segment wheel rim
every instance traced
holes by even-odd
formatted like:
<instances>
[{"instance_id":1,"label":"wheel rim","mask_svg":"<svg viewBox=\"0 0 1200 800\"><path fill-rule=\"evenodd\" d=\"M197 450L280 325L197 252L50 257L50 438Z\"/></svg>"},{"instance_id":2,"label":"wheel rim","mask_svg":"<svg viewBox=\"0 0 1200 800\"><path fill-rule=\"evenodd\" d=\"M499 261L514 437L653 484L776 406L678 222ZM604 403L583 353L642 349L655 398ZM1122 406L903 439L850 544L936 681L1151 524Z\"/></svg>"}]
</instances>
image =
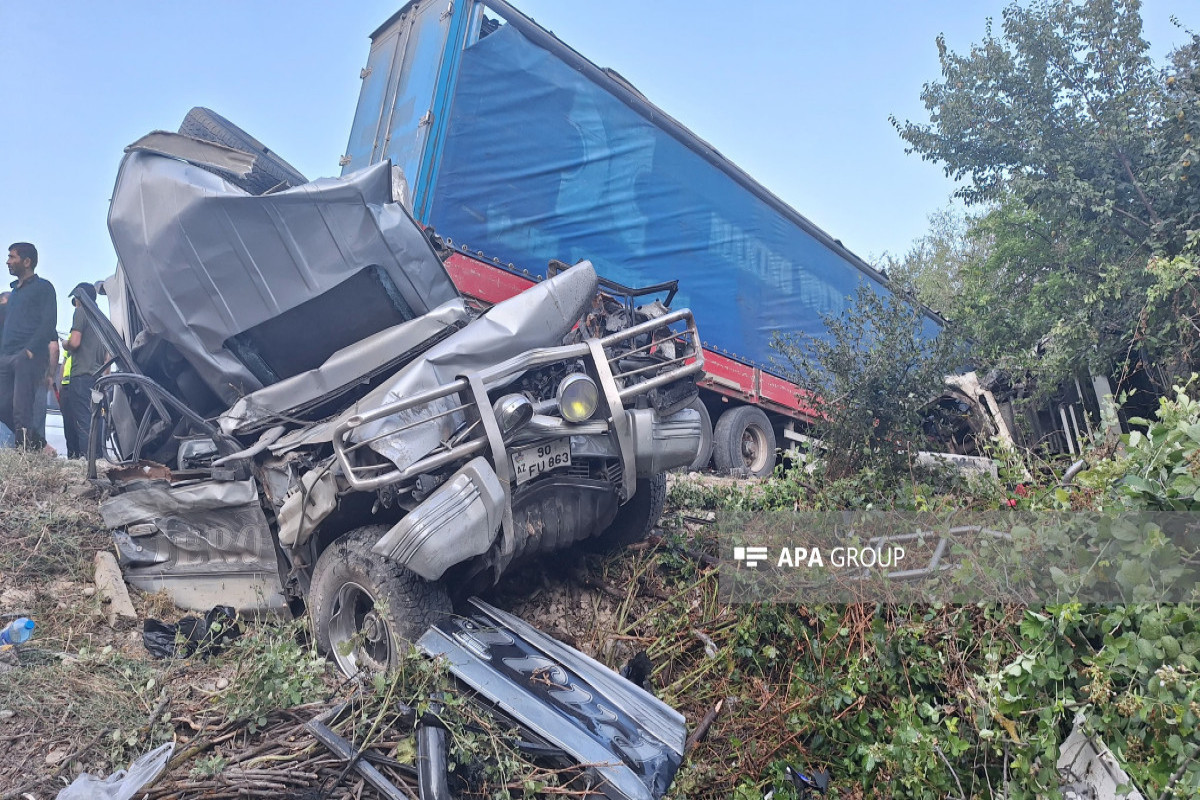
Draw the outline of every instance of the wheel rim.
<instances>
[{"instance_id":1,"label":"wheel rim","mask_svg":"<svg viewBox=\"0 0 1200 800\"><path fill-rule=\"evenodd\" d=\"M748 425L742 434L740 446L740 454L743 462L750 472L756 474L762 471L766 466L771 455L766 435L764 431L756 425Z\"/></svg>"},{"instance_id":2,"label":"wheel rim","mask_svg":"<svg viewBox=\"0 0 1200 800\"><path fill-rule=\"evenodd\" d=\"M347 582L341 586L334 597L327 627L328 638L333 657L343 672L351 676L362 670L373 671L385 671L389 663L392 646L389 628L371 593L357 583Z\"/></svg>"}]
</instances>

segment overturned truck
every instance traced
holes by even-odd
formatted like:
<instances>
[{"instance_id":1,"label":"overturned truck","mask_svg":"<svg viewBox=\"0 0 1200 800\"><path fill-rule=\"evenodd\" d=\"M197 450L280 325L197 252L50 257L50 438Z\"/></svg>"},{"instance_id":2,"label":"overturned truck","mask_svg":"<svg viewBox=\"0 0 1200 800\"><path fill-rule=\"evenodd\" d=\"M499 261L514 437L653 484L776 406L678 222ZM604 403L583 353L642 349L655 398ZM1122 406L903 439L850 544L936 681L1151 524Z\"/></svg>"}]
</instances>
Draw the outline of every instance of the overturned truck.
<instances>
[{"instance_id":1,"label":"overturned truck","mask_svg":"<svg viewBox=\"0 0 1200 800\"><path fill-rule=\"evenodd\" d=\"M481 313L464 302L447 274L435 242L394 199L396 176L386 160L341 178L308 182L243 133L227 148L229 138L156 132L128 147L118 175L108 223L121 266L108 285L112 325L85 296L80 298L114 357L115 369L98 380L89 473L103 488L102 516L113 532L127 581L149 591L165 590L184 608L205 609L219 602L246 611L273 609L311 616L318 644L347 674L394 665L402 642L414 640L460 599L492 584L516 561L590 539L618 544L645 536L663 509L666 471L693 462L700 446L701 423L692 403L703 357L692 315L630 288L600 281L589 262L578 263Z\"/></svg>"}]
</instances>

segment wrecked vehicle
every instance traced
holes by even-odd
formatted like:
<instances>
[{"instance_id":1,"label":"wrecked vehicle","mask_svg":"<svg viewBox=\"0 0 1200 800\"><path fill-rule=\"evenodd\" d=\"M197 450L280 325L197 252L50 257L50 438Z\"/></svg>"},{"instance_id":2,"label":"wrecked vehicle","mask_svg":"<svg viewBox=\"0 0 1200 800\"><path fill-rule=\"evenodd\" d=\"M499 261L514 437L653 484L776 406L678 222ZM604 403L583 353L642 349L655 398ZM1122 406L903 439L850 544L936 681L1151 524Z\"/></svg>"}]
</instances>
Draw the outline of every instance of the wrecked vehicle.
<instances>
[{"instance_id":1,"label":"wrecked vehicle","mask_svg":"<svg viewBox=\"0 0 1200 800\"><path fill-rule=\"evenodd\" d=\"M398 201L402 177L385 161L341 178L308 182L239 130L244 150L181 134L156 132L127 147L112 200L108 226L120 261L117 276L108 282L112 325L86 297L79 300L99 328L117 367L95 384L94 419L105 418L107 436L92 435L89 475L103 488L102 517L114 535L126 581L147 591L165 590L179 606L202 611L220 603L244 612L285 609L311 617L317 643L347 674L394 665L402 642L414 641L458 600L489 586L517 561L589 539L624 543L647 534L663 509L666 471L692 463L701 444L701 418L691 408L703 356L692 314L644 300L646 292L601 282L589 262L581 262L482 312L468 306L448 277L433 234L421 228Z\"/></svg>"}]
</instances>

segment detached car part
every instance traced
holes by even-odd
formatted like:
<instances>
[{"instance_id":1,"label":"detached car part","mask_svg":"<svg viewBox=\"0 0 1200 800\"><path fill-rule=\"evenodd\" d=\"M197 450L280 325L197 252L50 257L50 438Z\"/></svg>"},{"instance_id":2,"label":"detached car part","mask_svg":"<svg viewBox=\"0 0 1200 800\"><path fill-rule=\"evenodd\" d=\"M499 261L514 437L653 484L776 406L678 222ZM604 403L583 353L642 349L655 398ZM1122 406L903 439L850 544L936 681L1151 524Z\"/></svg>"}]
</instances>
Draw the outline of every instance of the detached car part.
<instances>
[{"instance_id":1,"label":"detached car part","mask_svg":"<svg viewBox=\"0 0 1200 800\"><path fill-rule=\"evenodd\" d=\"M458 678L544 740L562 748L596 777L596 789L611 800L650 800L666 793L682 760L686 737L685 718L661 701L580 652L546 636L524 622L473 597L474 614L437 623L417 643L428 655L443 657Z\"/></svg>"}]
</instances>

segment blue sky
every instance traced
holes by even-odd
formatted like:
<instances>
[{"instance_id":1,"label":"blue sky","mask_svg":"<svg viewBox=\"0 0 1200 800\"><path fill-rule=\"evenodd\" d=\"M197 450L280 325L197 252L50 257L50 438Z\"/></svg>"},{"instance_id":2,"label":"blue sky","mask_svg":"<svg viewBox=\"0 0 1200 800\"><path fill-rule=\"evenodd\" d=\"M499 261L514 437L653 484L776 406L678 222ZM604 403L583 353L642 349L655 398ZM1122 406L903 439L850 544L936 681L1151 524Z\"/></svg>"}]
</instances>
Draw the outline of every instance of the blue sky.
<instances>
[{"instance_id":1,"label":"blue sky","mask_svg":"<svg viewBox=\"0 0 1200 800\"><path fill-rule=\"evenodd\" d=\"M54 281L62 298L76 283L110 275L115 259L106 228L107 206L124 146L153 129L174 130L191 106L206 105L238 123L310 177L335 175L348 137L371 32L403 4L398 0L180 3L142 0L102 3L73 0L0 0L0 28L6 35L0 54L0 96L5 110L0 136L0 242L32 240L43 254L39 273ZM984 35L987 16L997 19L1005 3L994 0L866 0L852 4L786 0L750 0L742 4L703 0L512 0L514 4L594 62L616 69L658 105L703 137L807 217L865 258L902 253L924 232L929 214L945 206L954 187L937 166L907 155L887 116L923 121L927 118L919 97L923 83L939 77L934 37L943 32L952 50L964 51ZM1145 32L1157 59L1186 37L1168 21L1172 13L1193 28L1200 27L1200 7L1192 0L1145 0ZM60 302L60 329L69 326L69 306Z\"/></svg>"}]
</instances>

